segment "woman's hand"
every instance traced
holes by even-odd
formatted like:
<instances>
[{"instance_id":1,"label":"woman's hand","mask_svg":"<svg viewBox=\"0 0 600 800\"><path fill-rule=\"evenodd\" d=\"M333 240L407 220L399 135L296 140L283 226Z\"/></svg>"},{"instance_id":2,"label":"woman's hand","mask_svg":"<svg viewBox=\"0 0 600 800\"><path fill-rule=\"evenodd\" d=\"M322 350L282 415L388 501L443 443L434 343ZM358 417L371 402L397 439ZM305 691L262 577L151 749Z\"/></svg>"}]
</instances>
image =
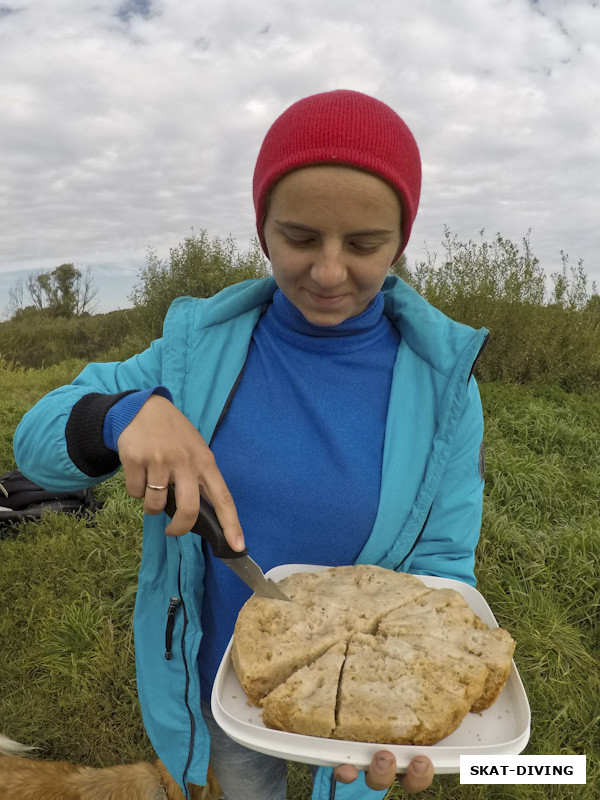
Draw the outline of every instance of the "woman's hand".
<instances>
[{"instance_id":1,"label":"woman's hand","mask_svg":"<svg viewBox=\"0 0 600 800\"><path fill-rule=\"evenodd\" d=\"M130 423L122 432L117 441L119 456L123 467L127 491L135 498L144 498L144 513L157 514L163 511L166 503L168 483L174 484L177 510L166 530L166 534L176 536L188 532L196 521L199 513L200 495L211 501L227 540L234 550L244 549L243 534L233 499L205 440L194 426L168 399L159 395L151 395ZM154 489L150 486L165 487Z\"/></svg>"},{"instance_id":2,"label":"woman's hand","mask_svg":"<svg viewBox=\"0 0 600 800\"><path fill-rule=\"evenodd\" d=\"M396 778L396 760L392 753L383 749L375 754L365 776L366 785L375 790L389 789ZM405 792L410 793L417 793L428 788L432 782L434 775L433 765L429 758L422 756L415 756L409 764L406 773L398 778ZM353 765L343 765L334 769L334 778L343 783L350 783L358 777L358 770Z\"/></svg>"}]
</instances>

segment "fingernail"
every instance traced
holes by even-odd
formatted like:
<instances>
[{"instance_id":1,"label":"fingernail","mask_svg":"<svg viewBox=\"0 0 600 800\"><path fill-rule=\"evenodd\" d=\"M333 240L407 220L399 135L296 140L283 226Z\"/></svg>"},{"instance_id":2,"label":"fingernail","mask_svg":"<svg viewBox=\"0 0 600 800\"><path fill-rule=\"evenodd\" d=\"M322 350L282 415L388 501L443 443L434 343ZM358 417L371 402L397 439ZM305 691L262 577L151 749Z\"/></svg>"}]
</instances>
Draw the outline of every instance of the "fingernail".
<instances>
[{"instance_id":1,"label":"fingernail","mask_svg":"<svg viewBox=\"0 0 600 800\"><path fill-rule=\"evenodd\" d=\"M235 539L235 548L237 551L241 551L245 548L244 540L242 535L238 535Z\"/></svg>"},{"instance_id":2,"label":"fingernail","mask_svg":"<svg viewBox=\"0 0 600 800\"><path fill-rule=\"evenodd\" d=\"M428 765L426 759L416 758L411 761L411 767L414 774L419 775L424 775L428 769Z\"/></svg>"},{"instance_id":3,"label":"fingernail","mask_svg":"<svg viewBox=\"0 0 600 800\"><path fill-rule=\"evenodd\" d=\"M382 755L376 757L375 761L375 765L377 769L383 772L388 770L392 764L392 760L390 756Z\"/></svg>"}]
</instances>

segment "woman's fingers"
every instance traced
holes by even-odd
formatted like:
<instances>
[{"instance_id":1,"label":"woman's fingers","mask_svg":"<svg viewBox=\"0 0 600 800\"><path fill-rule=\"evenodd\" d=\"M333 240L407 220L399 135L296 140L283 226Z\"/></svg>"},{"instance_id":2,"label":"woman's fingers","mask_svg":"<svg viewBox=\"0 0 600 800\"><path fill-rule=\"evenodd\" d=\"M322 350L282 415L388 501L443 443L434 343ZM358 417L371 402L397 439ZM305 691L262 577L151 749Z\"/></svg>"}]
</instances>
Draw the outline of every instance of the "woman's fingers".
<instances>
[{"instance_id":1,"label":"woman's fingers","mask_svg":"<svg viewBox=\"0 0 600 800\"><path fill-rule=\"evenodd\" d=\"M409 764L406 772L400 780L405 792L410 793L417 793L425 790L431 785L434 775L434 768L430 759L425 756L416 756Z\"/></svg>"},{"instance_id":2,"label":"woman's fingers","mask_svg":"<svg viewBox=\"0 0 600 800\"><path fill-rule=\"evenodd\" d=\"M167 484L174 483L177 509L166 529L167 534L176 536L188 532L196 522L200 506L200 495L204 496L213 506L228 542L234 550L244 550L244 538L233 498L218 468L212 452L199 432L185 416L167 399L159 395L151 395L120 436L117 443L128 492L135 498L144 498L144 512L150 514L157 514L163 511L167 498Z\"/></svg>"},{"instance_id":3,"label":"woman's fingers","mask_svg":"<svg viewBox=\"0 0 600 800\"><path fill-rule=\"evenodd\" d=\"M396 760L391 752L383 750L377 752L373 757L370 765L365 775L365 782L371 789L380 790L388 789L394 782L396 775ZM341 783L350 783L358 778L358 771L353 765L347 764L336 767L333 772L334 778Z\"/></svg>"},{"instance_id":4,"label":"woman's fingers","mask_svg":"<svg viewBox=\"0 0 600 800\"><path fill-rule=\"evenodd\" d=\"M168 478L152 478L149 474L145 485L144 498L144 513L152 515L160 513L164 508L166 502L168 485Z\"/></svg>"},{"instance_id":5,"label":"woman's fingers","mask_svg":"<svg viewBox=\"0 0 600 800\"><path fill-rule=\"evenodd\" d=\"M397 766L395 757L388 751L383 750L375 754L367 771L365 777L365 783L370 788L376 790L383 790L391 787L395 779Z\"/></svg>"},{"instance_id":6,"label":"woman's fingers","mask_svg":"<svg viewBox=\"0 0 600 800\"><path fill-rule=\"evenodd\" d=\"M381 750L374 755L365 776L365 784L373 790L385 790L392 786L396 777L397 766L395 757L389 751ZM428 788L433 781L434 769L431 760L425 756L415 756L408 765L406 773L399 778L405 793L417 793ZM358 771L354 766L347 764L335 768L333 773L336 780L343 783L352 783L358 776Z\"/></svg>"},{"instance_id":7,"label":"woman's fingers","mask_svg":"<svg viewBox=\"0 0 600 800\"><path fill-rule=\"evenodd\" d=\"M244 549L244 537L233 498L224 480L215 464L208 473L204 472L200 479L195 479L189 474L174 477L173 481L175 488L176 511L165 530L167 535L176 536L186 533L195 525L200 509L200 497L202 496L210 502L215 510L227 541L233 550L240 551ZM159 512L164 507L166 500L166 493Z\"/></svg>"},{"instance_id":8,"label":"woman's fingers","mask_svg":"<svg viewBox=\"0 0 600 800\"><path fill-rule=\"evenodd\" d=\"M200 508L200 499L201 495L212 504L227 541L234 550L240 551L244 549L244 537L233 498L217 466L213 456L209 451L210 458L206 458L205 465L195 480L192 474L175 475L172 481L175 486L176 512L166 529L167 535L180 535L189 531L197 520Z\"/></svg>"},{"instance_id":9,"label":"woman's fingers","mask_svg":"<svg viewBox=\"0 0 600 800\"><path fill-rule=\"evenodd\" d=\"M358 776L358 770L353 765L347 764L334 768L333 773L335 780L344 783L352 783Z\"/></svg>"},{"instance_id":10,"label":"woman's fingers","mask_svg":"<svg viewBox=\"0 0 600 800\"><path fill-rule=\"evenodd\" d=\"M239 551L244 549L244 537L233 498L213 458L213 467L204 473L202 481L202 495L212 503L228 543L234 550Z\"/></svg>"},{"instance_id":11,"label":"woman's fingers","mask_svg":"<svg viewBox=\"0 0 600 800\"><path fill-rule=\"evenodd\" d=\"M170 536L178 536L187 533L194 525L198 517L200 506L200 491L197 480L193 475L187 474L183 474L172 479L175 489L176 510L171 520L165 530L166 534Z\"/></svg>"}]
</instances>

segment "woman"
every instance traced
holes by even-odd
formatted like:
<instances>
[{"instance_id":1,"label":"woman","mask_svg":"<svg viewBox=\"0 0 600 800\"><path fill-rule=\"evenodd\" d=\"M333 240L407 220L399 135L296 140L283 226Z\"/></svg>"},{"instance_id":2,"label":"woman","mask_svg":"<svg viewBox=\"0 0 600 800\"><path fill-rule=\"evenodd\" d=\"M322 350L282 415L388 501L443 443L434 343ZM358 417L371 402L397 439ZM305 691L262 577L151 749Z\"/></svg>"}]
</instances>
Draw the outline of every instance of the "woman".
<instances>
[{"instance_id":1,"label":"woman","mask_svg":"<svg viewBox=\"0 0 600 800\"><path fill-rule=\"evenodd\" d=\"M15 434L15 453L20 469L39 484L55 490L85 486L104 480L122 465L129 494L144 499L144 546L134 621L139 694L146 728L157 752L180 785L203 782L209 758L229 800L284 800L286 763L239 747L217 729L207 703L215 673L248 589L188 531L197 518L200 493L213 503L230 545L241 550L245 543L264 570L281 563L372 563L398 570L449 577L473 583L474 550L479 537L483 483L479 456L483 429L481 403L471 371L488 335L449 320L388 271L406 247L419 201L421 172L418 148L407 126L389 106L356 91L333 91L301 99L281 115L266 134L254 172L254 198L258 234L273 269L273 278L238 284L209 299L179 299L170 307L162 339L126 363L90 364L72 384L47 395L24 418ZM394 778L396 764L389 751L379 752L365 776L350 766L317 770L312 798L381 797ZM430 760L422 756L410 763L403 780L406 791L420 791L431 783L433 772ZM177 511L171 522L163 513L168 483L175 483ZM168 615L173 635L171 658L164 659L165 622Z\"/></svg>"}]
</instances>

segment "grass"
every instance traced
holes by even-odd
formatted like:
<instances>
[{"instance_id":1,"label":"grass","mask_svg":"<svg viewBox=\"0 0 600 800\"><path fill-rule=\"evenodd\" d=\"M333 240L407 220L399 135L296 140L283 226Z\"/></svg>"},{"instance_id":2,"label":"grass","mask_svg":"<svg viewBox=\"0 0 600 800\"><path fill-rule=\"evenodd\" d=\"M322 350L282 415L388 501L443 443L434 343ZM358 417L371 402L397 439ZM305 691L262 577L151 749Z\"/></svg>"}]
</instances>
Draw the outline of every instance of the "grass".
<instances>
[{"instance_id":1,"label":"grass","mask_svg":"<svg viewBox=\"0 0 600 800\"><path fill-rule=\"evenodd\" d=\"M98 766L154 757L144 734L136 693L131 620L141 548L141 515L138 504L128 498L119 478L102 488L105 502L92 527L85 520L66 515L47 515L38 522L24 522L7 534L1 544L0 593L5 611L0 617L0 640L6 644L0 666L0 715L3 730L14 738L40 746L48 758L65 758Z\"/></svg>"},{"instance_id":2,"label":"grass","mask_svg":"<svg viewBox=\"0 0 600 800\"><path fill-rule=\"evenodd\" d=\"M517 640L515 659L532 708L532 731L526 754L587 754L587 786L549 785L460 786L458 776L437 776L429 790L418 796L425 800L571 800L593 800L600 790L600 395L569 394L555 387L525 387L489 383L481 386L486 422L486 488L482 534L477 553L478 586L500 622ZM42 748L44 758L62 758L99 766L155 757L143 729L136 694L131 620L141 546L141 513L139 504L128 496L119 475L96 490L104 505L92 522L64 515L53 515L9 529L0 543L0 640L3 644L0 662L0 727L7 735ZM43 371L0 368L0 453L6 472L13 467L9 435L24 410L50 387L70 379L83 364L73 362ZM290 774L288 800L304 800L311 796L308 770L293 764ZM405 794L395 785L388 796L398 800Z\"/></svg>"}]
</instances>

